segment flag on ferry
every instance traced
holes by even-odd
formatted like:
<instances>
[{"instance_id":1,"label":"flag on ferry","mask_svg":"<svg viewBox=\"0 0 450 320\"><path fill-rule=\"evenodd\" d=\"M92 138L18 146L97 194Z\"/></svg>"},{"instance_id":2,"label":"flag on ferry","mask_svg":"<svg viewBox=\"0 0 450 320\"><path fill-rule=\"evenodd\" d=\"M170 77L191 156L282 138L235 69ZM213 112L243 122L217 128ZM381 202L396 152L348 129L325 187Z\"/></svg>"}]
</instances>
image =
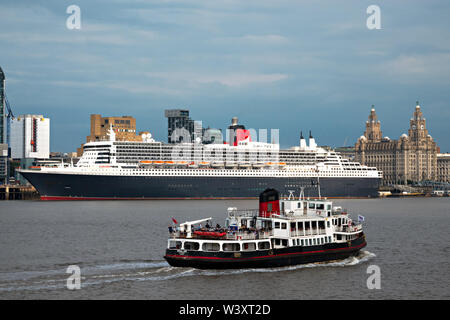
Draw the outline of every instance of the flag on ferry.
<instances>
[{"instance_id":1,"label":"flag on ferry","mask_svg":"<svg viewBox=\"0 0 450 320\"><path fill-rule=\"evenodd\" d=\"M176 224L178 224L177 220L176 219L172 217L172 221Z\"/></svg>"},{"instance_id":2,"label":"flag on ferry","mask_svg":"<svg viewBox=\"0 0 450 320\"><path fill-rule=\"evenodd\" d=\"M358 221L361 222L365 221L365 220L364 216L358 215Z\"/></svg>"}]
</instances>

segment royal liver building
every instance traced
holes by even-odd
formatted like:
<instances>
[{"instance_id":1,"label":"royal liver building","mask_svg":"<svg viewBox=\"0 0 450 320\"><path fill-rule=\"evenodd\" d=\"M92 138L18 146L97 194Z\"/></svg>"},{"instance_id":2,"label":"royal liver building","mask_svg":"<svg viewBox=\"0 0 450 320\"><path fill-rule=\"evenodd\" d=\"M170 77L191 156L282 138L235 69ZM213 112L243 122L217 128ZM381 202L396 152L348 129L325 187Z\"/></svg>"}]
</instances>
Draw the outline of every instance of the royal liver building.
<instances>
[{"instance_id":1,"label":"royal liver building","mask_svg":"<svg viewBox=\"0 0 450 320\"><path fill-rule=\"evenodd\" d=\"M356 161L368 166L375 167L383 172L383 184L405 184L413 182L428 180L436 180L437 172L437 156L439 148L429 133L426 127L426 120L423 116L418 101L413 116L410 122L410 126L408 134L402 134L399 140L391 140L390 138L382 136L381 125L378 119L373 105L366 126L366 130L363 136L359 138L355 145Z\"/></svg>"}]
</instances>

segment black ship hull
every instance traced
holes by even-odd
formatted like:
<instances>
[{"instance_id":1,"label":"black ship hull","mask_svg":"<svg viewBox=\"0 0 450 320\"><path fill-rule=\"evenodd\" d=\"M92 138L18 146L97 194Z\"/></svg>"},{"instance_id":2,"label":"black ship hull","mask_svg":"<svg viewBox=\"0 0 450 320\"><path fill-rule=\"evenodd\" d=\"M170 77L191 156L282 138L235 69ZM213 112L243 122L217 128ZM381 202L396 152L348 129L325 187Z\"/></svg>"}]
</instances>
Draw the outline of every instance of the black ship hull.
<instances>
[{"instance_id":1,"label":"black ship hull","mask_svg":"<svg viewBox=\"0 0 450 320\"><path fill-rule=\"evenodd\" d=\"M167 248L165 258L171 266L180 267L191 267L201 269L223 269L258 268L268 268L288 266L311 263L324 262L338 260L342 260L351 256L356 256L362 248L366 246L365 235L360 235L362 236L350 242L344 243L333 243L322 245L304 247L300 246L269 250L260 250L252 252L239 252L238 254L231 252L217 252L189 251L182 253L176 250L168 249Z\"/></svg>"},{"instance_id":2,"label":"black ship hull","mask_svg":"<svg viewBox=\"0 0 450 320\"><path fill-rule=\"evenodd\" d=\"M50 173L35 171L20 172L36 189L43 200L85 200L90 199L94 200L111 199L206 199L253 198L268 187L273 187L280 191L282 195L289 195L288 190L300 191L300 187L305 187L305 197L318 197L317 178L255 177L223 177L211 176L207 177L173 176L147 176L70 174ZM380 178L360 178L326 177L320 179L320 192L322 197L335 198L358 198L377 197Z\"/></svg>"}]
</instances>

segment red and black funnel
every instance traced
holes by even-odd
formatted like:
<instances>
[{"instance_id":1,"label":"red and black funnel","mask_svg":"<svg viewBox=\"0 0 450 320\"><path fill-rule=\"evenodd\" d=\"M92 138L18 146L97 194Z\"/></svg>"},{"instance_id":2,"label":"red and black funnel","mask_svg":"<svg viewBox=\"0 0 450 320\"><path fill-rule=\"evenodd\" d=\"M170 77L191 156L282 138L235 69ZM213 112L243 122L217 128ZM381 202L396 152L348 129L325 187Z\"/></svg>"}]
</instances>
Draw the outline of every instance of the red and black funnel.
<instances>
[{"instance_id":1,"label":"red and black funnel","mask_svg":"<svg viewBox=\"0 0 450 320\"><path fill-rule=\"evenodd\" d=\"M259 216L262 217L269 217L273 214L277 214L278 215L280 214L279 193L278 191L274 189L268 188L260 194L259 199Z\"/></svg>"}]
</instances>

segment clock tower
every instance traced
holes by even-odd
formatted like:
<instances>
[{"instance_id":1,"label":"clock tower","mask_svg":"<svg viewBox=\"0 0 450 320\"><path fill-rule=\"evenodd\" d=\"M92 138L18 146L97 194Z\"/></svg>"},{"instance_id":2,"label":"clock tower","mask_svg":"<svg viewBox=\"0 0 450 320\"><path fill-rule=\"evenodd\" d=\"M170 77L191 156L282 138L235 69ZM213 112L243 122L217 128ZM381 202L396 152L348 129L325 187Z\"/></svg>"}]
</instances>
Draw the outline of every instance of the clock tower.
<instances>
[{"instance_id":1,"label":"clock tower","mask_svg":"<svg viewBox=\"0 0 450 320\"><path fill-rule=\"evenodd\" d=\"M371 112L368 118L368 121L366 121L366 131L364 132L364 136L366 137L368 141L375 142L380 142L382 138L381 126L380 122L377 117L375 110L374 105L372 105Z\"/></svg>"},{"instance_id":2,"label":"clock tower","mask_svg":"<svg viewBox=\"0 0 450 320\"><path fill-rule=\"evenodd\" d=\"M411 138L411 141L417 142L421 140L426 138L428 135L428 131L426 128L426 120L423 116L422 112L420 108L419 102L417 101L415 110L413 116L413 117L410 121L409 137Z\"/></svg>"}]
</instances>

